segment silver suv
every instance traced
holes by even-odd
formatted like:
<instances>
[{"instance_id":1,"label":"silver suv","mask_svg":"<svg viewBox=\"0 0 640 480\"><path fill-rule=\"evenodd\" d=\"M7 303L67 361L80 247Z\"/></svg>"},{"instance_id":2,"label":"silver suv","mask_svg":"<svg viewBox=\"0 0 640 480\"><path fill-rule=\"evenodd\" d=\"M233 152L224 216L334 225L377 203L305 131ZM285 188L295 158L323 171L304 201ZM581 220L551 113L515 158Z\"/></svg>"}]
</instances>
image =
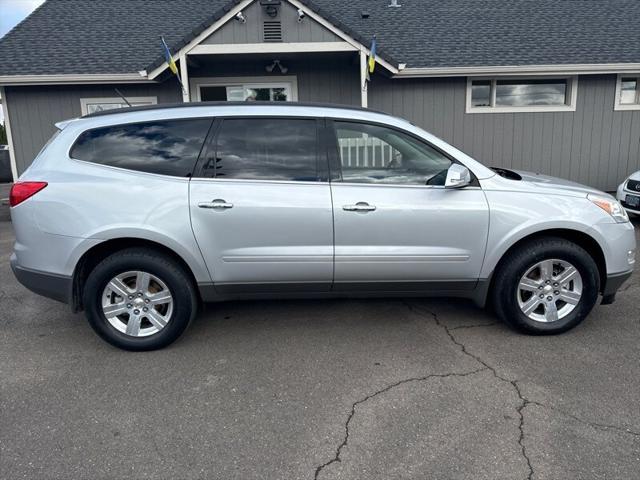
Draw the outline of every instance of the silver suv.
<instances>
[{"instance_id":1,"label":"silver suv","mask_svg":"<svg viewBox=\"0 0 640 480\"><path fill-rule=\"evenodd\" d=\"M471 298L480 305L490 304L500 318L526 333L547 334L567 331L586 317L600 296L609 304L622 283L632 274L636 246L633 227L621 205L610 195L573 183L535 174L487 168L450 145L402 119L367 110L318 105L225 103L146 107L99 113L57 124L58 131L13 188L9 202L17 239L11 261L17 280L35 292L71 304L74 311L84 309L91 325L102 338L123 349L148 350L166 346L179 336L195 316L200 302L238 299L365 296L442 296Z\"/></svg>"}]
</instances>

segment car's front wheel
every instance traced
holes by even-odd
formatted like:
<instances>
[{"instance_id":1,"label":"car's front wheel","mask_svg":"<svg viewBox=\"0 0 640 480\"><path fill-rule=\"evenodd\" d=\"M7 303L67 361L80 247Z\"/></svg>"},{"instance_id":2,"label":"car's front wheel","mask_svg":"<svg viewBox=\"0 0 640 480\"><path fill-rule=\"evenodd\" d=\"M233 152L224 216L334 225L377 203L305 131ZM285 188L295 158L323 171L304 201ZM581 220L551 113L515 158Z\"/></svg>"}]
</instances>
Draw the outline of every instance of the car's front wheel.
<instances>
[{"instance_id":1,"label":"car's front wheel","mask_svg":"<svg viewBox=\"0 0 640 480\"><path fill-rule=\"evenodd\" d=\"M177 339L186 328L194 317L197 309L197 299L192 281L182 267L171 258L159 252L140 248L133 248L114 253L98 264L89 275L84 288L83 302L89 322L98 335L108 342L120 348L131 350L151 350L165 347Z\"/></svg>"},{"instance_id":2,"label":"car's front wheel","mask_svg":"<svg viewBox=\"0 0 640 480\"><path fill-rule=\"evenodd\" d=\"M527 243L507 255L496 271L493 284L492 301L497 314L502 320L524 332L532 334L554 334L563 332L572 328L581 322L589 313L597 301L599 289L599 274L597 265L589 253L577 244L561 238L540 238Z\"/></svg>"}]
</instances>

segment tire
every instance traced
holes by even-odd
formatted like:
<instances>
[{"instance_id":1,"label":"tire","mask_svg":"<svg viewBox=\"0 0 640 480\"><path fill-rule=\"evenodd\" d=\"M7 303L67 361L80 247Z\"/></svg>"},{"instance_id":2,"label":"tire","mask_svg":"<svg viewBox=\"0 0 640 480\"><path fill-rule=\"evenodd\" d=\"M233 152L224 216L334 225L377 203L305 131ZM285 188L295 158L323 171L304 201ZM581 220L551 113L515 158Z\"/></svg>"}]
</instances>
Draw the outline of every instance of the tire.
<instances>
[{"instance_id":1,"label":"tire","mask_svg":"<svg viewBox=\"0 0 640 480\"><path fill-rule=\"evenodd\" d=\"M134 351L145 351L163 348L175 341L184 331L195 317L198 305L196 292L191 278L181 265L165 254L150 249L140 248L131 248L114 253L99 263L90 273L84 287L83 302L87 319L94 330L102 339L119 348Z\"/></svg>"},{"instance_id":2,"label":"tire","mask_svg":"<svg viewBox=\"0 0 640 480\"><path fill-rule=\"evenodd\" d=\"M590 312L597 301L600 287L600 278L598 268L593 258L580 246L565 239L553 237L547 237L530 241L508 254L501 262L495 273L491 297L491 302L496 313L504 322L525 333L536 335L546 335L563 333L579 324ZM544 274L551 269L553 274ZM575 267L576 273L568 267ZM568 282L562 282L566 278L570 278ZM554 317L554 307L557 313Z\"/></svg>"}]
</instances>

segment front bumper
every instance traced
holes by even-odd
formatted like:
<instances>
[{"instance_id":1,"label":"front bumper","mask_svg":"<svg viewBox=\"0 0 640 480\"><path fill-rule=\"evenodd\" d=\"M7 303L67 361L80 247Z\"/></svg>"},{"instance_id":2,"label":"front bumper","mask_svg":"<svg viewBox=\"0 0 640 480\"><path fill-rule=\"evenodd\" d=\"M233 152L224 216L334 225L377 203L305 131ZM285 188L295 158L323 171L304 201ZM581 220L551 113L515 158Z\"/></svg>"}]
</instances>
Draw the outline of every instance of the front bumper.
<instances>
[{"instance_id":1,"label":"front bumper","mask_svg":"<svg viewBox=\"0 0 640 480\"><path fill-rule=\"evenodd\" d=\"M629 270L629 271L621 273L607 275L602 291L602 304L607 305L613 303L615 300L616 293L623 284L629 279L633 272L633 270Z\"/></svg>"},{"instance_id":2,"label":"front bumper","mask_svg":"<svg viewBox=\"0 0 640 480\"><path fill-rule=\"evenodd\" d=\"M15 276L20 283L27 288L37 294L65 303L70 303L72 296L72 278L25 268L18 265L16 255L12 254L10 261L11 267Z\"/></svg>"},{"instance_id":3,"label":"front bumper","mask_svg":"<svg viewBox=\"0 0 640 480\"><path fill-rule=\"evenodd\" d=\"M627 195L640 196L640 192L628 190L625 188L626 182L618 187L616 194L616 198L627 212L637 215L640 215L640 207L632 207L626 203L626 199Z\"/></svg>"}]
</instances>

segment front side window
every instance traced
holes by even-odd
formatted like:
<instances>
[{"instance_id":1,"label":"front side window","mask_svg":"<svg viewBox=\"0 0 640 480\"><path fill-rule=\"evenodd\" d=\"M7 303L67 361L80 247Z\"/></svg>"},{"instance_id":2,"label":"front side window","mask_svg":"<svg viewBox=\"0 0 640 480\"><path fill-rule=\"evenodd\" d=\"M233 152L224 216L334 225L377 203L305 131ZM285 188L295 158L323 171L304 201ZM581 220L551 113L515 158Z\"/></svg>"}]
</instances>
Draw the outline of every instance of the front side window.
<instances>
[{"instance_id":1,"label":"front side window","mask_svg":"<svg viewBox=\"0 0 640 480\"><path fill-rule=\"evenodd\" d=\"M409 135L390 128L368 124L336 121L334 123L343 182L354 183L407 185L444 185L447 171L452 162L449 158L435 149Z\"/></svg>"},{"instance_id":2,"label":"front side window","mask_svg":"<svg viewBox=\"0 0 640 480\"><path fill-rule=\"evenodd\" d=\"M507 111L515 112L520 111L558 111L575 109L575 78L534 78L532 79L469 79L467 109L468 113L478 112Z\"/></svg>"},{"instance_id":3,"label":"front side window","mask_svg":"<svg viewBox=\"0 0 640 480\"><path fill-rule=\"evenodd\" d=\"M177 120L158 121L119 125L91 129L81 134L72 148L70 154L72 158L100 164L151 173L175 176L187 176L191 174L212 121L211 119L181 119Z\"/></svg>"},{"instance_id":4,"label":"front side window","mask_svg":"<svg viewBox=\"0 0 640 480\"><path fill-rule=\"evenodd\" d=\"M271 180L288 181L318 181L318 161L317 148L318 138L316 119L254 118L224 119L217 136L215 159L207 159L203 175L223 179Z\"/></svg>"}]
</instances>

